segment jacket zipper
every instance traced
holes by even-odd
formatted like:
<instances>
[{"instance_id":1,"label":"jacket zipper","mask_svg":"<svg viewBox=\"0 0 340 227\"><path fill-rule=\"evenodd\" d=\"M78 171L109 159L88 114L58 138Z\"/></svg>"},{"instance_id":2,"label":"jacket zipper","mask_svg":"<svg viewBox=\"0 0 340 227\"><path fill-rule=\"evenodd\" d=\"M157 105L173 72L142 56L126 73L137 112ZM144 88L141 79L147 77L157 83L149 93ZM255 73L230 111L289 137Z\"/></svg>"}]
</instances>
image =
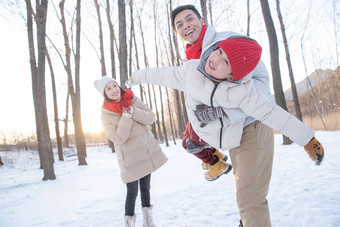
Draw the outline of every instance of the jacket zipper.
<instances>
[{"instance_id":1,"label":"jacket zipper","mask_svg":"<svg viewBox=\"0 0 340 227\"><path fill-rule=\"evenodd\" d=\"M216 91L219 84L220 83L214 83L214 88L211 95L210 99L211 105L211 107L215 107L213 105L213 97ZM220 131L220 147L219 147L221 150L222 146L222 136L223 128L224 124L223 126L223 122L222 118L219 118L221 124Z\"/></svg>"}]
</instances>

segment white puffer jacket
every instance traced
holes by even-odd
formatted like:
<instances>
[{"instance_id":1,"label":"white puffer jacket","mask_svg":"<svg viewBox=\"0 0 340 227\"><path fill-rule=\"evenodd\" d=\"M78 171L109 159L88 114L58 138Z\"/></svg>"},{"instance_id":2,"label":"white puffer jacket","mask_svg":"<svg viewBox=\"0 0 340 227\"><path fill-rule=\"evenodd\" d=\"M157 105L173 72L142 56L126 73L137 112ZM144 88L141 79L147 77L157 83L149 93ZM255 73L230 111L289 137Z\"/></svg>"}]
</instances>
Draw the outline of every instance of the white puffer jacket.
<instances>
[{"instance_id":1,"label":"white puffer jacket","mask_svg":"<svg viewBox=\"0 0 340 227\"><path fill-rule=\"evenodd\" d=\"M269 75L264 62L260 60L252 75L254 82L254 86L258 88L260 92L261 92L267 97L272 100L274 100L270 92L270 86ZM220 41L224 40L233 36L239 36L244 37L245 35L238 33L230 31L221 32L217 32L212 26L208 25L202 44L202 55L213 45ZM253 117L249 116L239 109L235 108L236 109L230 109L227 113L231 122L234 122L244 117L246 118L243 127L245 127L256 120Z\"/></svg>"},{"instance_id":2,"label":"white puffer jacket","mask_svg":"<svg viewBox=\"0 0 340 227\"><path fill-rule=\"evenodd\" d=\"M254 80L252 76L256 69L241 80L236 83L227 81L217 83L213 83L212 81L197 70L200 60L189 60L185 65L174 67L151 68L140 70L135 72L132 78L133 82L138 83L147 83L165 86L177 89L183 91L186 95L186 106L189 120L198 136L211 145L216 148L220 148L224 150L239 146L246 118L244 116L250 116L263 122L263 123L287 136L299 145L304 146L313 138L314 132L292 115L274 103L271 97L264 95L254 84ZM216 120L201 128L200 125L194 114L197 104L203 104L214 107L221 106L228 116Z\"/></svg>"}]
</instances>

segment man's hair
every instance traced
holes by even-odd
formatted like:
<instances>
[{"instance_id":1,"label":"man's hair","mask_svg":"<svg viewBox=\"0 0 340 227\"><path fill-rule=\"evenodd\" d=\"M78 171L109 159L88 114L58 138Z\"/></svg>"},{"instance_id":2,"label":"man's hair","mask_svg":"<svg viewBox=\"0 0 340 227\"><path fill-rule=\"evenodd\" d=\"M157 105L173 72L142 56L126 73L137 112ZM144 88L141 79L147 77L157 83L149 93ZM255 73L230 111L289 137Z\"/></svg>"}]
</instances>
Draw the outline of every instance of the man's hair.
<instances>
[{"instance_id":1,"label":"man's hair","mask_svg":"<svg viewBox=\"0 0 340 227\"><path fill-rule=\"evenodd\" d=\"M197 15L198 19L201 19L202 18L200 14L197 9L196 9L194 5L188 4L186 5L178 6L178 7L174 9L171 13L171 21L173 29L175 29L175 25L174 22L175 24L174 18L175 20L176 15L184 10L188 9L191 10Z\"/></svg>"}]
</instances>

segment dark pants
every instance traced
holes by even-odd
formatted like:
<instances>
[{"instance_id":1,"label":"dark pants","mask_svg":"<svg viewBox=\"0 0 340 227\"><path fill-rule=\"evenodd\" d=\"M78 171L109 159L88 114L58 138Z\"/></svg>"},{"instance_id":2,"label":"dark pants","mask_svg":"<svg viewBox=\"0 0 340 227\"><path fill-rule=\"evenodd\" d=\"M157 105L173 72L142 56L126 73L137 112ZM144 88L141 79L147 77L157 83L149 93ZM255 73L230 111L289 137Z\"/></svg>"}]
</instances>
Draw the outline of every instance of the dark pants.
<instances>
[{"instance_id":1,"label":"dark pants","mask_svg":"<svg viewBox=\"0 0 340 227\"><path fill-rule=\"evenodd\" d=\"M129 216L133 216L135 212L135 206L136 200L138 193L138 183L139 181L141 196L141 201L142 207L150 207L150 190L151 174L148 175L138 180L126 184L127 188L127 193L125 205L125 215Z\"/></svg>"}]
</instances>

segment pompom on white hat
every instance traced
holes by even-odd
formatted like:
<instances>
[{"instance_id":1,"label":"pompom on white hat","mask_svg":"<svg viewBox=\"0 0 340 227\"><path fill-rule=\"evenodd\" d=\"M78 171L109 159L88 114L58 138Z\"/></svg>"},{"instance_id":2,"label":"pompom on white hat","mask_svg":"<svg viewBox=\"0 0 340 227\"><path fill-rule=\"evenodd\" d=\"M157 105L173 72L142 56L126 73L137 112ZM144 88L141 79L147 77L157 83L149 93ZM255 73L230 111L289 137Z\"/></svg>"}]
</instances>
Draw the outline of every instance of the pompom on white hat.
<instances>
[{"instance_id":1,"label":"pompom on white hat","mask_svg":"<svg viewBox=\"0 0 340 227\"><path fill-rule=\"evenodd\" d=\"M111 82L111 81L116 83L117 85L117 81L111 77L107 76L103 76L102 78L94 81L94 85L95 87L102 96L104 97L104 93L105 85L110 82Z\"/></svg>"}]
</instances>

